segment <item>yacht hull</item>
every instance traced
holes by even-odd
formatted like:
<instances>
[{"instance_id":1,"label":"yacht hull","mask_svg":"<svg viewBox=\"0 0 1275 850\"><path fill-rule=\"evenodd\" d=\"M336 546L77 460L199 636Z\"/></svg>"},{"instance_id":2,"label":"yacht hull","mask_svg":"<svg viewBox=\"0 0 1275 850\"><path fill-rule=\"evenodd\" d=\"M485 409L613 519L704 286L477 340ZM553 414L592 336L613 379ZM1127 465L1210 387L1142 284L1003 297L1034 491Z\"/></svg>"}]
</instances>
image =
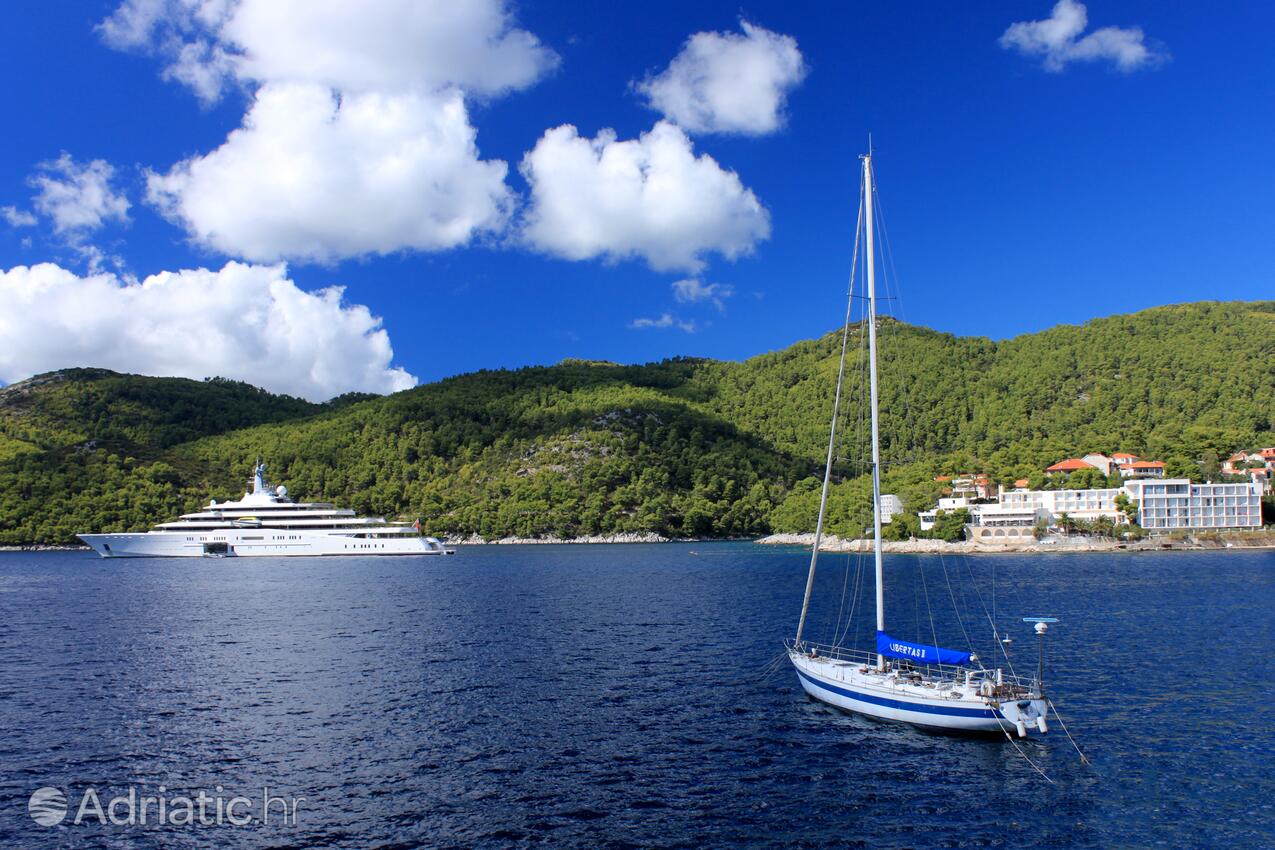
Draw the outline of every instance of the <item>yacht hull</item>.
<instances>
[{"instance_id":1,"label":"yacht hull","mask_svg":"<svg viewBox=\"0 0 1275 850\"><path fill-rule=\"evenodd\" d=\"M205 533L156 532L111 534L82 534L77 536L102 557L113 558L144 557L246 557L436 555L454 554L455 550L446 547L434 538L414 536L371 538L357 538L346 534L287 529L228 529Z\"/></svg>"},{"instance_id":2,"label":"yacht hull","mask_svg":"<svg viewBox=\"0 0 1275 850\"><path fill-rule=\"evenodd\" d=\"M998 702L980 697L975 688L954 688L942 693L925 694L925 687L907 684L875 671L861 672L862 666L832 661L824 658L814 659L799 653L791 653L790 657L805 692L815 699L841 709L888 721L902 722L929 729L966 733L1024 733L1016 721L1021 718L1033 728L1040 728L1035 718L1043 714L1045 706L1042 700L1029 700L1030 706L1020 708L1016 702L1007 710Z\"/></svg>"}]
</instances>

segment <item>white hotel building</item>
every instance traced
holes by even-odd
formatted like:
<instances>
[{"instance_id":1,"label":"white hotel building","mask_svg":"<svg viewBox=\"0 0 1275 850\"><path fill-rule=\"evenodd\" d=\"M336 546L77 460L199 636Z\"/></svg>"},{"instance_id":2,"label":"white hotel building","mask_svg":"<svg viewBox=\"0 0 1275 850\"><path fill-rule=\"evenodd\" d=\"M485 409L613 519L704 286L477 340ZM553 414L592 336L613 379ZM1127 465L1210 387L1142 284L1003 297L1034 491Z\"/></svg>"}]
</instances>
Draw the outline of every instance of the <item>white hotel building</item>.
<instances>
[{"instance_id":1,"label":"white hotel building","mask_svg":"<svg viewBox=\"0 0 1275 850\"><path fill-rule=\"evenodd\" d=\"M1031 511L1050 520L1064 513L1074 519L1092 520L1104 515L1118 522L1124 517L1115 505L1116 496L1125 488L1106 488L1083 490L1011 491L1001 494L1001 509L1008 512Z\"/></svg>"},{"instance_id":2,"label":"white hotel building","mask_svg":"<svg viewBox=\"0 0 1275 850\"><path fill-rule=\"evenodd\" d=\"M932 528L937 512L967 508L971 513L970 539L986 542L1002 542L1001 538L1019 538L1030 535L1038 519L1053 524L1063 513L1073 519L1090 521L1105 516L1118 526L1128 520L1114 502L1122 492L1139 506L1138 522L1145 530L1154 531L1261 528L1261 485L1251 483L1229 484L1193 484L1187 479L1151 480L1140 479L1127 482L1124 487L1085 490L1009 491L1002 493L999 502L975 504L964 498L942 498L937 508L920 514L922 531Z\"/></svg>"},{"instance_id":3,"label":"white hotel building","mask_svg":"<svg viewBox=\"0 0 1275 850\"><path fill-rule=\"evenodd\" d=\"M1139 525L1148 530L1243 528L1259 528L1261 524L1261 485L1254 483L1222 484L1192 484L1188 479L1170 479L1161 481L1137 480L1126 483L1124 489L1139 506Z\"/></svg>"}]
</instances>

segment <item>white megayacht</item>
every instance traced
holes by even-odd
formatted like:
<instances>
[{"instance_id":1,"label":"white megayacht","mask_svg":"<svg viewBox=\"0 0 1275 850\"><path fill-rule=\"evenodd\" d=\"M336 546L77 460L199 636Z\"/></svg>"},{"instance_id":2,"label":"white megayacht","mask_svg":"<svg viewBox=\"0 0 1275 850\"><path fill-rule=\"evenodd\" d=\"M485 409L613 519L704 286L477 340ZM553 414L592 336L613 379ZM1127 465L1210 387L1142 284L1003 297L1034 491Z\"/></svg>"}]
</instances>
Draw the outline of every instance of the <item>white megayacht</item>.
<instances>
[{"instance_id":1,"label":"white megayacht","mask_svg":"<svg viewBox=\"0 0 1275 850\"><path fill-rule=\"evenodd\" d=\"M352 555L430 555L455 554L435 538L421 535L419 523L391 523L380 517L358 517L353 510L337 508L331 503L291 501L284 486L273 488L267 483L265 463L257 462L250 489L240 500L219 503L214 499L201 511L182 515L179 519L161 524L145 533L78 534L79 538L104 557L211 557Z\"/></svg>"}]
</instances>

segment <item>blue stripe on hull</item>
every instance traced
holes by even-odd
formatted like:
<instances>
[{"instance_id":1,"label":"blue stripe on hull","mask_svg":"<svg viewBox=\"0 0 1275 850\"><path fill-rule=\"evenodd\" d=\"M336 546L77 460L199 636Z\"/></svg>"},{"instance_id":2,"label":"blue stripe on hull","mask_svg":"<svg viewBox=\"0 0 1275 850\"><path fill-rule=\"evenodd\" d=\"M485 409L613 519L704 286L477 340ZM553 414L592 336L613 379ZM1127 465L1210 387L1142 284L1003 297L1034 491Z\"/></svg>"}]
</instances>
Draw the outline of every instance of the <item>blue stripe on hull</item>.
<instances>
[{"instance_id":1,"label":"blue stripe on hull","mask_svg":"<svg viewBox=\"0 0 1275 850\"><path fill-rule=\"evenodd\" d=\"M949 706L933 706L891 699L863 693L827 683L811 676L800 669L796 669L799 676L817 687L857 701L873 704L895 709L928 714L985 719L998 719L997 713L990 709L977 709Z\"/></svg>"}]
</instances>

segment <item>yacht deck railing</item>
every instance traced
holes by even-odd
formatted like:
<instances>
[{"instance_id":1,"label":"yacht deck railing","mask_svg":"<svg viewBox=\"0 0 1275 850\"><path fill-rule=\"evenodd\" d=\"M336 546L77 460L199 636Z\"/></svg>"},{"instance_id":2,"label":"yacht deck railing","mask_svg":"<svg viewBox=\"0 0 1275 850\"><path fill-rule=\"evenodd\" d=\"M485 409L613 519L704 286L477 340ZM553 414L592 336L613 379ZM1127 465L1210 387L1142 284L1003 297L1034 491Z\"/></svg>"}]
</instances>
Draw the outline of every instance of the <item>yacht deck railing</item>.
<instances>
[{"instance_id":1,"label":"yacht deck railing","mask_svg":"<svg viewBox=\"0 0 1275 850\"><path fill-rule=\"evenodd\" d=\"M984 668L942 664L927 664L887 657L886 661L888 669L918 673L925 681L965 681L973 683L989 681L1001 696L1018 696L1034 689L1034 680L1013 675L1003 670L999 671ZM877 652L803 641L799 649L802 653L851 665L876 666L878 658ZM794 649L793 643L788 641L789 650Z\"/></svg>"}]
</instances>

